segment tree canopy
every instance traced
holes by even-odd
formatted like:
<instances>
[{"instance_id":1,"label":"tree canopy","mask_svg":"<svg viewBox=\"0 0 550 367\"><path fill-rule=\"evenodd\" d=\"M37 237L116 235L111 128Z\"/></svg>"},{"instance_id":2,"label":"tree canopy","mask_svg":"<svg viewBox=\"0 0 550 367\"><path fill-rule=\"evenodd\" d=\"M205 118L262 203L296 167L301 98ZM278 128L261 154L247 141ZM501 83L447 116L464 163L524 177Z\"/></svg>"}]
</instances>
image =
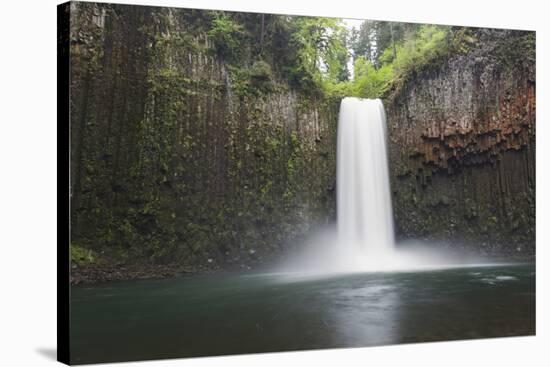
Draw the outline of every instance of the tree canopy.
<instances>
[{"instance_id":1,"label":"tree canopy","mask_svg":"<svg viewBox=\"0 0 550 367\"><path fill-rule=\"evenodd\" d=\"M445 26L365 20L358 28L347 28L344 20L335 18L213 12L208 35L212 38L218 55L239 67L251 67L243 64L242 60L264 61L273 66L273 73L281 79L287 79L290 84L306 92L321 93L327 96L354 96L368 98L381 97L394 86L399 86L408 75L462 47L465 39L471 41L467 29Z\"/></svg>"}]
</instances>

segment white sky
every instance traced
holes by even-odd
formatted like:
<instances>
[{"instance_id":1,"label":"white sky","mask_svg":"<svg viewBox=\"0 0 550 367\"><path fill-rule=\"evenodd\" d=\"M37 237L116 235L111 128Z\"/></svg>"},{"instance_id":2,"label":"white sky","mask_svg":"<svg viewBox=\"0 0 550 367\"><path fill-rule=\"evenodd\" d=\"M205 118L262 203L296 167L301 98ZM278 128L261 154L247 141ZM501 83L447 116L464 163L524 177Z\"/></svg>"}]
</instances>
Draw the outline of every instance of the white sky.
<instances>
[{"instance_id":1,"label":"white sky","mask_svg":"<svg viewBox=\"0 0 550 367\"><path fill-rule=\"evenodd\" d=\"M350 29L355 28L359 29L360 25L364 22L364 20L356 19L342 19L342 21L345 26L348 30L352 30Z\"/></svg>"}]
</instances>

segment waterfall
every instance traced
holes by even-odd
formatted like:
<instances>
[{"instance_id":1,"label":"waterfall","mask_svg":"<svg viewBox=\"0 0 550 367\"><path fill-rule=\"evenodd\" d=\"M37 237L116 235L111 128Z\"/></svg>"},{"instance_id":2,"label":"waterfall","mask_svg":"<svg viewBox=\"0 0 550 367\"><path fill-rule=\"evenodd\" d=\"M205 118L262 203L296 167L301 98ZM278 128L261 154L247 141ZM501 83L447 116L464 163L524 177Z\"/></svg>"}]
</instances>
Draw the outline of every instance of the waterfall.
<instances>
[{"instance_id":1,"label":"waterfall","mask_svg":"<svg viewBox=\"0 0 550 367\"><path fill-rule=\"evenodd\" d=\"M373 100L347 97L343 99L340 106L337 137L337 231L327 227L314 234L303 246L303 250L290 260L285 261L285 270L301 277L322 276L333 273L384 271L397 271L419 269L431 269L435 267L450 266L462 260L452 254L426 247L423 243L416 241L408 241L397 248L395 244L388 162L386 120L382 102L378 99Z\"/></svg>"},{"instance_id":2,"label":"waterfall","mask_svg":"<svg viewBox=\"0 0 550 367\"><path fill-rule=\"evenodd\" d=\"M349 252L364 254L371 259L383 257L393 251L394 243L394 235L386 140L386 121L382 102L378 99L373 100L347 97L343 99L341 103L339 116L337 146L337 221L338 235L340 246L346 246Z\"/></svg>"}]
</instances>

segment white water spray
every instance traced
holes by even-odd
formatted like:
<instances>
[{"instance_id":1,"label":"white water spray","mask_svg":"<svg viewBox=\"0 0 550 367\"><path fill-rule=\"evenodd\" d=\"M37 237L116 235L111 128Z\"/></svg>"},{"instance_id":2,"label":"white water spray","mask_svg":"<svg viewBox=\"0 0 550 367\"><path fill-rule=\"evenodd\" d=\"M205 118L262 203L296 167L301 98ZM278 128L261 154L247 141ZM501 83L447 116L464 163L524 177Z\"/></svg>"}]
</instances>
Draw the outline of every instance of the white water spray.
<instances>
[{"instance_id":1,"label":"white water spray","mask_svg":"<svg viewBox=\"0 0 550 367\"><path fill-rule=\"evenodd\" d=\"M395 271L426 270L471 264L481 265L467 254L461 255L428 247L424 243L413 241L396 250L394 233L388 162L386 120L382 102L378 99L373 100L348 97L341 101L338 125L337 154L337 231L327 228L315 234L303 247L302 253L296 254L285 265L282 270L291 272L291 279L307 279L311 276L322 276L338 273L384 271Z\"/></svg>"},{"instance_id":2,"label":"white water spray","mask_svg":"<svg viewBox=\"0 0 550 367\"><path fill-rule=\"evenodd\" d=\"M337 205L338 237L340 245L347 247L347 251L363 254L372 260L387 257L394 249L394 235L386 140L386 121L382 102L378 99L372 100L347 97L342 100L340 108L338 128L337 155Z\"/></svg>"}]
</instances>

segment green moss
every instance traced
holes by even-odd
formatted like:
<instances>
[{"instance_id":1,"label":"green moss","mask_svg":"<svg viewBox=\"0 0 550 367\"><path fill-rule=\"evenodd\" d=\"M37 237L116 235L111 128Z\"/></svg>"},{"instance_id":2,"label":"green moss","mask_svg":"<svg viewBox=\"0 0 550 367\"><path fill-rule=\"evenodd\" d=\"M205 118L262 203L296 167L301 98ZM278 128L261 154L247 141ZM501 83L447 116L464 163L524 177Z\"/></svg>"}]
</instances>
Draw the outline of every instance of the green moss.
<instances>
[{"instance_id":1,"label":"green moss","mask_svg":"<svg viewBox=\"0 0 550 367\"><path fill-rule=\"evenodd\" d=\"M231 79L231 88L234 93L242 99L249 98L255 98L275 91L276 87L270 67L265 61L259 60L254 63L250 68L246 67L230 65L228 67Z\"/></svg>"},{"instance_id":2,"label":"green moss","mask_svg":"<svg viewBox=\"0 0 550 367\"><path fill-rule=\"evenodd\" d=\"M93 264L96 260L94 252L92 250L83 248L75 243L71 242L70 247L70 255L71 263L76 264L80 266L91 264Z\"/></svg>"},{"instance_id":3,"label":"green moss","mask_svg":"<svg viewBox=\"0 0 550 367\"><path fill-rule=\"evenodd\" d=\"M76 191L81 197L73 212L78 224L73 227L73 237L84 250L76 249L74 261L97 261L98 254L115 262L126 262L199 264L222 263L234 258L248 259L248 250L275 251L308 232L310 222L323 221L334 212L334 199L327 190L334 178L334 139L337 103L329 104L322 97L310 98L287 84L285 73L281 75L283 52L272 58L276 48L267 36L261 48L249 40L254 34L251 24L227 14L209 12L195 18L184 11L177 10L170 14L157 10L152 14L142 14L134 19L123 13L93 43L99 56L94 59L89 94L84 96L85 73L77 72L84 61L78 59L72 69L74 118L78 120L84 99L90 112L84 119L85 132L82 147L82 185ZM299 133L297 128L308 122L303 118L315 114L319 119L324 139L314 142L317 137ZM293 106L270 105L270 95L274 100L298 102ZM229 80L225 79L225 71L229 71ZM229 36L227 46L221 43Z\"/></svg>"}]
</instances>

